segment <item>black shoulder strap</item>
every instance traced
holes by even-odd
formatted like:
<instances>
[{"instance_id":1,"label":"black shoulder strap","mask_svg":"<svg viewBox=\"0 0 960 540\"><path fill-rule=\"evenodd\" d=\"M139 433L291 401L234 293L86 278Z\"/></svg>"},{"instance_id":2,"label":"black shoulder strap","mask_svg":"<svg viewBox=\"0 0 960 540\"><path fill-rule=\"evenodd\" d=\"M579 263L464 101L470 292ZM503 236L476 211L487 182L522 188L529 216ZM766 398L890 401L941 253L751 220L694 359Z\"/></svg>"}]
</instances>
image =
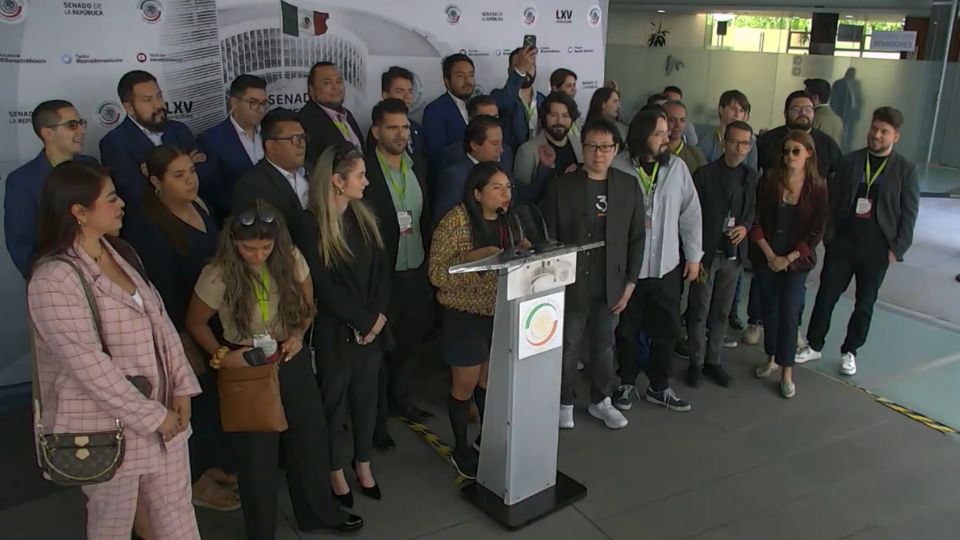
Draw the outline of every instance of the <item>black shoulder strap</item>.
<instances>
[{"instance_id":1,"label":"black shoulder strap","mask_svg":"<svg viewBox=\"0 0 960 540\"><path fill-rule=\"evenodd\" d=\"M108 235L103 236L107 241L117 252L124 260L134 268L147 284L151 283L141 260L133 247L128 243L118 237Z\"/></svg>"}]
</instances>

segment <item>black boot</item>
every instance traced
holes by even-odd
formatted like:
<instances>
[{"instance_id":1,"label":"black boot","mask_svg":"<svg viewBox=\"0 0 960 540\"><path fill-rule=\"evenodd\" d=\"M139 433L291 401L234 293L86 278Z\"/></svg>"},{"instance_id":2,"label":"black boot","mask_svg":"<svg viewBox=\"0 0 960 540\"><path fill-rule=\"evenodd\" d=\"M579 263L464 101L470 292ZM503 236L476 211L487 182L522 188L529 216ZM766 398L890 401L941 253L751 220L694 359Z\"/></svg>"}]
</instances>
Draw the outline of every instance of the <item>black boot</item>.
<instances>
[{"instance_id":1,"label":"black boot","mask_svg":"<svg viewBox=\"0 0 960 540\"><path fill-rule=\"evenodd\" d=\"M477 456L467 441L467 426L469 421L470 407L470 402L466 400L462 401L452 396L448 396L448 408L451 425L455 441L452 458L453 464L461 475L469 479L475 479L478 461Z\"/></svg>"}]
</instances>

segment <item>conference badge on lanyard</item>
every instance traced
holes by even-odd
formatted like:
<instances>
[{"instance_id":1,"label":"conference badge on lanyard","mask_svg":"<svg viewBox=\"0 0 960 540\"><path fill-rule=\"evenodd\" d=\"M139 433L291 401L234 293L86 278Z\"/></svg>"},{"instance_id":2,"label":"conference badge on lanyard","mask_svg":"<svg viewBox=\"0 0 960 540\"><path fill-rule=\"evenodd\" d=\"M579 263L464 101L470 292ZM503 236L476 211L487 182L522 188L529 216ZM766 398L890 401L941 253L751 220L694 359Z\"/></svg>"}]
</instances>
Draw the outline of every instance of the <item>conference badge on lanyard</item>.
<instances>
[{"instance_id":1,"label":"conference badge on lanyard","mask_svg":"<svg viewBox=\"0 0 960 540\"><path fill-rule=\"evenodd\" d=\"M876 171L871 174L871 168L869 155L866 160L865 171L865 178L866 188L864 197L858 197L855 206L855 214L857 218L864 219L870 219L872 216L872 201L870 198L870 189L884 169L887 162L887 158L883 161Z\"/></svg>"},{"instance_id":2,"label":"conference badge on lanyard","mask_svg":"<svg viewBox=\"0 0 960 540\"><path fill-rule=\"evenodd\" d=\"M268 330L269 316L269 275L265 267L261 274L261 283L254 286L259 309L264 327L264 332L254 335L253 340L253 347L262 349L266 358L270 358L278 351L278 343L270 334Z\"/></svg>"},{"instance_id":3,"label":"conference badge on lanyard","mask_svg":"<svg viewBox=\"0 0 960 540\"><path fill-rule=\"evenodd\" d=\"M648 176L641 165L637 168L644 196L645 218L645 227L648 231L652 228L654 201L657 177L659 170L659 163L655 163L652 173Z\"/></svg>"}]
</instances>

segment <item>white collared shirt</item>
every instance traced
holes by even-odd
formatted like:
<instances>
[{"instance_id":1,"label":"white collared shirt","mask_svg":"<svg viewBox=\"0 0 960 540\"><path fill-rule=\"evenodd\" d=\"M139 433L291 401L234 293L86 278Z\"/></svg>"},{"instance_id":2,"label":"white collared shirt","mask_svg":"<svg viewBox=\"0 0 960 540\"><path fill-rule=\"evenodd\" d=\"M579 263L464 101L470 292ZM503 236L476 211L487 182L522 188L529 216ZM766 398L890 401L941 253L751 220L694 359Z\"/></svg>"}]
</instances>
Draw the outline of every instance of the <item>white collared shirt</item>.
<instances>
[{"instance_id":1,"label":"white collared shirt","mask_svg":"<svg viewBox=\"0 0 960 540\"><path fill-rule=\"evenodd\" d=\"M131 121L148 137L155 146L159 146L163 144L163 132L155 132L148 129L131 117Z\"/></svg>"},{"instance_id":2,"label":"white collared shirt","mask_svg":"<svg viewBox=\"0 0 960 540\"><path fill-rule=\"evenodd\" d=\"M533 138L537 134L539 127L539 115L536 90L534 88L532 95L532 103L531 101L532 108L527 109L527 105L522 96L522 90L518 94L518 98L521 102L528 120L528 126L529 138Z\"/></svg>"},{"instance_id":3,"label":"white collared shirt","mask_svg":"<svg viewBox=\"0 0 960 540\"><path fill-rule=\"evenodd\" d=\"M290 184L300 201L302 209L306 209L308 204L308 182L305 176L305 171L302 167L295 172L297 173L292 173L278 166L267 158L268 162L277 169Z\"/></svg>"},{"instance_id":4,"label":"white collared shirt","mask_svg":"<svg viewBox=\"0 0 960 540\"><path fill-rule=\"evenodd\" d=\"M247 133L239 124L234 117L230 115L230 120L236 130L238 137L252 164L258 163L264 156L262 138L260 133L261 129L260 125L256 126L253 140L250 139Z\"/></svg>"},{"instance_id":5,"label":"white collared shirt","mask_svg":"<svg viewBox=\"0 0 960 540\"><path fill-rule=\"evenodd\" d=\"M465 123L469 123L469 118L467 110L466 102L460 99L448 91L448 95L452 98L462 116Z\"/></svg>"},{"instance_id":6,"label":"white collared shirt","mask_svg":"<svg viewBox=\"0 0 960 540\"><path fill-rule=\"evenodd\" d=\"M479 163L479 159L478 161L474 156L468 153L466 154L470 161L475 165Z\"/></svg>"}]
</instances>

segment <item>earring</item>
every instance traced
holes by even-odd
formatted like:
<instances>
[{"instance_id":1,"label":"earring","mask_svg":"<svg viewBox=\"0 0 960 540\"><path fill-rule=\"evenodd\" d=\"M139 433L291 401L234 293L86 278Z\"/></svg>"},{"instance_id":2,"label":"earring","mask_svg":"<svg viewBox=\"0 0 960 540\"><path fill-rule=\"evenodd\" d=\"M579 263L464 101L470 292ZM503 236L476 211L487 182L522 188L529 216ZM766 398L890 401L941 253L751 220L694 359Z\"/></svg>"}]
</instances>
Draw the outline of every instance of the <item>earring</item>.
<instances>
[{"instance_id":1,"label":"earring","mask_svg":"<svg viewBox=\"0 0 960 540\"><path fill-rule=\"evenodd\" d=\"M84 227L86 224L85 220L82 220L78 219L77 222L79 226Z\"/></svg>"},{"instance_id":2,"label":"earring","mask_svg":"<svg viewBox=\"0 0 960 540\"><path fill-rule=\"evenodd\" d=\"M161 189L158 187L156 187L155 190L155 194L158 196L160 196L161 192Z\"/></svg>"},{"instance_id":3,"label":"earring","mask_svg":"<svg viewBox=\"0 0 960 540\"><path fill-rule=\"evenodd\" d=\"M336 190L337 195L343 196L342 195L344 194L344 190L340 187L337 187Z\"/></svg>"}]
</instances>

